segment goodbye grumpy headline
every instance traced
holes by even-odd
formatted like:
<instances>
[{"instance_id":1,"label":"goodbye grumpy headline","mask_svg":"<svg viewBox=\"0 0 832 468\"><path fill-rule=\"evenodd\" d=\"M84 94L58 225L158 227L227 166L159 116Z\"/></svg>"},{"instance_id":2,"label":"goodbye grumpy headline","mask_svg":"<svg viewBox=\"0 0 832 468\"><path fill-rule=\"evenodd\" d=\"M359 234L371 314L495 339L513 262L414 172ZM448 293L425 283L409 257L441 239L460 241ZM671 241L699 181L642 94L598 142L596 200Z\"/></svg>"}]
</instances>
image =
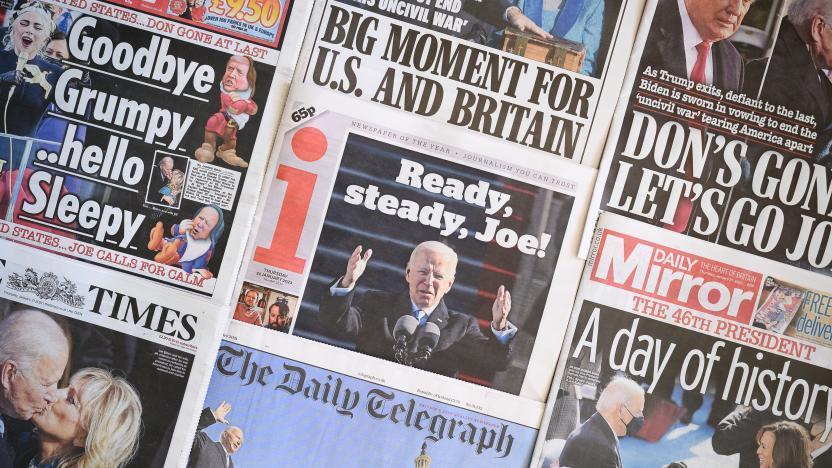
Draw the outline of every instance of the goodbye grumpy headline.
<instances>
[{"instance_id":1,"label":"goodbye grumpy headline","mask_svg":"<svg viewBox=\"0 0 832 468\"><path fill-rule=\"evenodd\" d=\"M168 95L206 94L213 88L215 72L212 66L172 55L171 39L152 35L147 43L140 44L134 39L115 42L108 36L96 36L97 17L84 16L74 22L68 36L69 66L60 76L53 90L53 101L60 112L68 118L112 131L105 146L92 144L79 134L79 125L69 122L59 149L52 151L42 148L35 152L34 164L36 168L28 180L28 189L33 198L22 203L22 216L32 216L57 226L74 225L74 231L97 241L115 244L122 248L130 248L146 217L141 213L94 199L83 200L78 196L64 189L65 175L75 176L121 190L137 193L141 192L146 173L152 164L145 148L138 152L131 147L132 140L165 148L171 151L182 151L180 145L195 120L194 116L180 113L181 107L169 109L106 92L84 84L85 69L113 69L127 79L148 83L148 94L156 92L149 87L169 87Z\"/></svg>"}]
</instances>

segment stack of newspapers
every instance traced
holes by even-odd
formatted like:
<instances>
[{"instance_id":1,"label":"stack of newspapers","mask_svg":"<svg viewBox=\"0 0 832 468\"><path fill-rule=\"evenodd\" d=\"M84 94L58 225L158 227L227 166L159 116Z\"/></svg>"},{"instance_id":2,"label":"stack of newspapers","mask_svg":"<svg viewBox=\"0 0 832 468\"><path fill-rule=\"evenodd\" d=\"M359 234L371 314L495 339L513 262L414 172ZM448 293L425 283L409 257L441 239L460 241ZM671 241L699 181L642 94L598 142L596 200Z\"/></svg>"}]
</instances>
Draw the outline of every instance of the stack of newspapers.
<instances>
[{"instance_id":1,"label":"stack of newspapers","mask_svg":"<svg viewBox=\"0 0 832 468\"><path fill-rule=\"evenodd\" d=\"M0 468L183 467L565 467L577 468L655 467L832 468L832 4L827 0L7 0L0 7Z\"/></svg>"}]
</instances>

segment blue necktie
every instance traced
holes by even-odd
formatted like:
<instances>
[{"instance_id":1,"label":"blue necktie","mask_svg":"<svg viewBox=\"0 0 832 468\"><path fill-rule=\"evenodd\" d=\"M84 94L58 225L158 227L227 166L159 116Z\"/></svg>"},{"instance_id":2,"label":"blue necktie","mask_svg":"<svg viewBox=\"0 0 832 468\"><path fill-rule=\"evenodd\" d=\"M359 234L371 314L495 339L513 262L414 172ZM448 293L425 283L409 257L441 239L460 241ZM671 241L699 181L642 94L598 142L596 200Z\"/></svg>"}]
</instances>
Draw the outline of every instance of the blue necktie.
<instances>
[{"instance_id":1,"label":"blue necktie","mask_svg":"<svg viewBox=\"0 0 832 468\"><path fill-rule=\"evenodd\" d=\"M421 327L427 322L428 318L428 314L422 311L417 309L412 312L413 317L414 317L419 320L419 327Z\"/></svg>"}]
</instances>

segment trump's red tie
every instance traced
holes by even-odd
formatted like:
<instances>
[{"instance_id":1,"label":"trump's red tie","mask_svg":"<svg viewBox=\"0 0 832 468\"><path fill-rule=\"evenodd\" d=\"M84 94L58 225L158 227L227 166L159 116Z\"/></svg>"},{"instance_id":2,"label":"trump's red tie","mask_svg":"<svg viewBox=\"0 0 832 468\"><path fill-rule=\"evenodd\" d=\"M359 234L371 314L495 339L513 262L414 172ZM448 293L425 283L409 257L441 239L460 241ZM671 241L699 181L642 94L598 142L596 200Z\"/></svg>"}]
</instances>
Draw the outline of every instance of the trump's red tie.
<instances>
[{"instance_id":1,"label":"trump's red tie","mask_svg":"<svg viewBox=\"0 0 832 468\"><path fill-rule=\"evenodd\" d=\"M696 83L705 83L707 62L710 53L711 43L704 41L696 45L697 57L690 74L690 79ZM692 213L693 203L691 199L683 197L679 200L672 224L666 224L664 227L675 232L685 232ZM691 172L690 168L686 167L686 175L689 179L691 176Z\"/></svg>"}]
</instances>

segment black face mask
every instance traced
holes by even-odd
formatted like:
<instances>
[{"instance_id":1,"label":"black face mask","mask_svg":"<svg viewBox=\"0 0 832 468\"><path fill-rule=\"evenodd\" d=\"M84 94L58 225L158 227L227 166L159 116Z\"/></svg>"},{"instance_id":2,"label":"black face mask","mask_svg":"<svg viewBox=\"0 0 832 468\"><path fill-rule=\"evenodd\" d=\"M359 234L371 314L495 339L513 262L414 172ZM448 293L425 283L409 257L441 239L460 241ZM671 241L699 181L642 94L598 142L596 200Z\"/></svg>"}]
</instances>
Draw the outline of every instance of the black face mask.
<instances>
[{"instance_id":1,"label":"black face mask","mask_svg":"<svg viewBox=\"0 0 832 468\"><path fill-rule=\"evenodd\" d=\"M626 428L626 436L634 436L641 430L645 423L645 419L643 415L635 416L629 409L625 404L624 407L631 416L630 422L625 424ZM623 419L620 420L624 423Z\"/></svg>"},{"instance_id":2,"label":"black face mask","mask_svg":"<svg viewBox=\"0 0 832 468\"><path fill-rule=\"evenodd\" d=\"M49 56L43 55L42 58L46 61L62 68L62 69L66 69L69 67L61 60L63 59L54 58Z\"/></svg>"}]
</instances>

